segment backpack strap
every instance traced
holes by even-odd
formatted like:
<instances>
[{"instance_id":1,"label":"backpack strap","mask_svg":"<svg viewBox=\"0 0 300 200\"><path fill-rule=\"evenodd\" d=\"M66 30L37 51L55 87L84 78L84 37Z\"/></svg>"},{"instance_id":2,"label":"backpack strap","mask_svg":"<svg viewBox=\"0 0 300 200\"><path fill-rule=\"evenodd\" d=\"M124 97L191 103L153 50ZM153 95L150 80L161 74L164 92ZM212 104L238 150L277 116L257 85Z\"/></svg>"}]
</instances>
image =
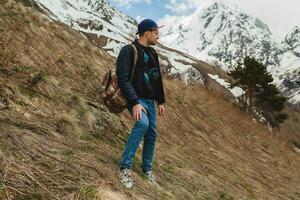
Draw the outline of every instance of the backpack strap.
<instances>
[{"instance_id":1,"label":"backpack strap","mask_svg":"<svg viewBox=\"0 0 300 200\"><path fill-rule=\"evenodd\" d=\"M137 62L138 58L138 53L137 49L134 44L131 44L131 47L132 45L134 52L133 50L134 54L134 60L133 67L130 79L130 82L132 82L133 77Z\"/></svg>"}]
</instances>

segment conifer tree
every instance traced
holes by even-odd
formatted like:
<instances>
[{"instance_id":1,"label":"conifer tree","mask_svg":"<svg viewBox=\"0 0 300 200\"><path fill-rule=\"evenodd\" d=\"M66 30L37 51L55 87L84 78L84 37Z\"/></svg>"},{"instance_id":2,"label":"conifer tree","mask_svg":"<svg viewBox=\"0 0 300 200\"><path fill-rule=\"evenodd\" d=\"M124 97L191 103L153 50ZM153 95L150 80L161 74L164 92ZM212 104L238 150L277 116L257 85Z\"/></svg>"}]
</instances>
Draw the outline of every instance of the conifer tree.
<instances>
[{"instance_id":1,"label":"conifer tree","mask_svg":"<svg viewBox=\"0 0 300 200\"><path fill-rule=\"evenodd\" d=\"M250 113L257 112L258 111L270 122L272 126L278 127L278 124L283 122L287 117L287 115L282 113L281 112L284 107L284 105L286 98L279 95L280 93L276 86L272 84L273 80L272 76L267 70L266 66L256 60L256 59L246 56L243 61L243 64L239 63L229 74L234 78L235 82L230 87L238 86L242 88L245 92L241 100L244 110Z\"/></svg>"}]
</instances>

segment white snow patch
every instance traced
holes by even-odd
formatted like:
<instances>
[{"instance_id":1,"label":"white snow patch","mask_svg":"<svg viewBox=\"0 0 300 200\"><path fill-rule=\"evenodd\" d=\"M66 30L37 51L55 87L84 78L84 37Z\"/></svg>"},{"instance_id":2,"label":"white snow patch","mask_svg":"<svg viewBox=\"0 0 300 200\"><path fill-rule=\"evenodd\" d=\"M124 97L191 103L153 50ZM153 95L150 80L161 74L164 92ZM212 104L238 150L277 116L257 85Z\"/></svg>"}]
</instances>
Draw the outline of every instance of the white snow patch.
<instances>
[{"instance_id":1,"label":"white snow patch","mask_svg":"<svg viewBox=\"0 0 300 200\"><path fill-rule=\"evenodd\" d=\"M226 82L225 80L220 78L219 75L215 75L209 74L207 75L209 76L213 79L215 80L221 85L227 89L237 98L241 96L245 93L243 89L239 87L235 86L235 87L231 89L230 87L230 83Z\"/></svg>"},{"instance_id":2,"label":"white snow patch","mask_svg":"<svg viewBox=\"0 0 300 200\"><path fill-rule=\"evenodd\" d=\"M298 93L293 95L289 100L288 98L288 102L295 104L299 102L300 102L300 92L298 92Z\"/></svg>"},{"instance_id":3,"label":"white snow patch","mask_svg":"<svg viewBox=\"0 0 300 200\"><path fill-rule=\"evenodd\" d=\"M126 43L121 43L114 40L109 39L106 46L103 47L103 49L107 50L107 51L111 56L116 57L117 57L121 49L124 45Z\"/></svg>"}]
</instances>

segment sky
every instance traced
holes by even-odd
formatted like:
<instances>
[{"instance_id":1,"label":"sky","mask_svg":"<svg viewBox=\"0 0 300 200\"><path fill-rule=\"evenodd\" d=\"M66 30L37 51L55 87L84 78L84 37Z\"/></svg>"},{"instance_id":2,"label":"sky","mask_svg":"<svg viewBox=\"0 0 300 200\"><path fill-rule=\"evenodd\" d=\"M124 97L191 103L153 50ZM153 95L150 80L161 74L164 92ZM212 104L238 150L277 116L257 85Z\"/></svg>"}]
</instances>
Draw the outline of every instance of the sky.
<instances>
[{"instance_id":1,"label":"sky","mask_svg":"<svg viewBox=\"0 0 300 200\"><path fill-rule=\"evenodd\" d=\"M278 37L283 37L286 33L291 32L292 28L296 25L300 26L300 14L299 10L300 6L300 0L218 0L218 1L230 6L238 8L248 14L252 16L260 18L263 21L269 26L274 35ZM151 18L158 21L167 16L186 16L192 14L196 9L196 8L209 1L215 1L213 0L108 0L112 5L120 10L124 13L129 15L138 21L142 18Z\"/></svg>"}]
</instances>

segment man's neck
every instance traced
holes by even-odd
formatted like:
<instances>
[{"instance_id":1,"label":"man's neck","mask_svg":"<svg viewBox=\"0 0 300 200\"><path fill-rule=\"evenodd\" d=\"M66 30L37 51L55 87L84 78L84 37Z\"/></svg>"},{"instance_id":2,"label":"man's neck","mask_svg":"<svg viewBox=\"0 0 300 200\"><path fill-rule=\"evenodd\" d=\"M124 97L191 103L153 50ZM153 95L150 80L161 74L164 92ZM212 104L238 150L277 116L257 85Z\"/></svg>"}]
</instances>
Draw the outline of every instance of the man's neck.
<instances>
[{"instance_id":1,"label":"man's neck","mask_svg":"<svg viewBox=\"0 0 300 200\"><path fill-rule=\"evenodd\" d=\"M139 37L138 41L142 46L147 47L149 46L148 42L140 38Z\"/></svg>"}]
</instances>

